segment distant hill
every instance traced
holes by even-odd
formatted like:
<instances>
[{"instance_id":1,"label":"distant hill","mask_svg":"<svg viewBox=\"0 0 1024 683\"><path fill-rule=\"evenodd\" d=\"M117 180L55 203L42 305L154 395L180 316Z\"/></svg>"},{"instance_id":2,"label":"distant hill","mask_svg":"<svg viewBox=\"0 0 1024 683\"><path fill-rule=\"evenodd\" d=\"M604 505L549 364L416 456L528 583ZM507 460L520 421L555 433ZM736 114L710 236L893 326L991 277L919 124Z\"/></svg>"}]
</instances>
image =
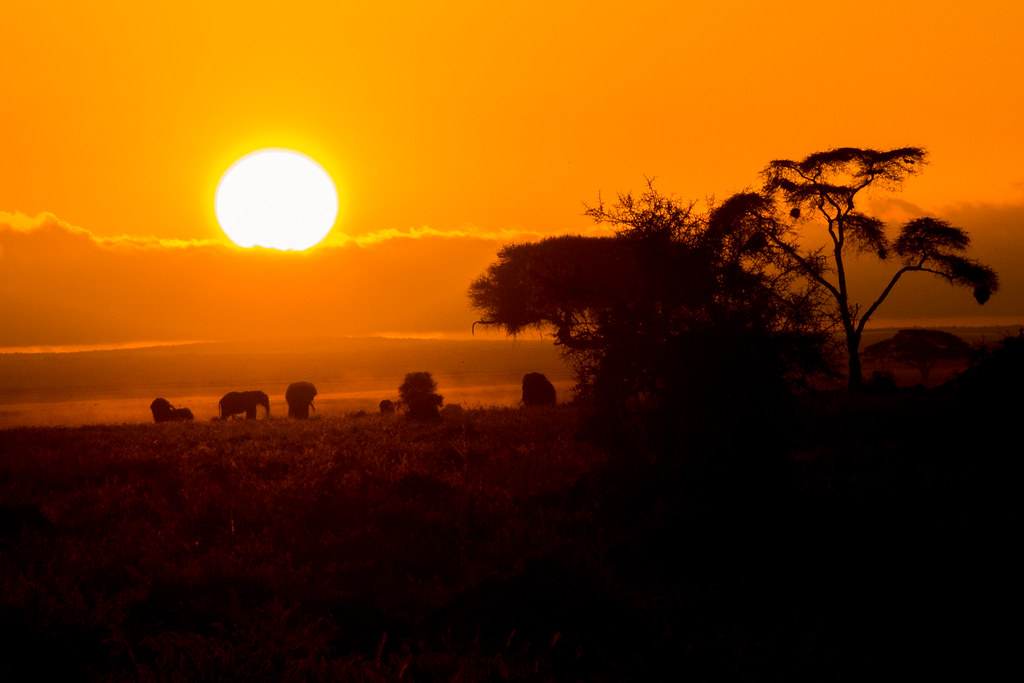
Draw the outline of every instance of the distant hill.
<instances>
[{"instance_id":1,"label":"distant hill","mask_svg":"<svg viewBox=\"0 0 1024 683\"><path fill-rule=\"evenodd\" d=\"M959 326L921 326L920 329L941 330L958 336L971 344L991 344L1009 336L1016 336L1019 332L1019 327L1014 325L973 327ZM865 330L862 342L862 349L869 345L894 336L900 329L913 329L909 327L888 327L884 328L870 328Z\"/></svg>"},{"instance_id":2,"label":"distant hill","mask_svg":"<svg viewBox=\"0 0 1024 683\"><path fill-rule=\"evenodd\" d=\"M940 330L957 336L975 347L992 347L1001 340L1019 334L1019 328L1014 326L964 327L948 326L927 326L918 329ZM875 371L891 374L898 387L922 384L922 379L920 372L912 367L888 360L874 361L863 360L864 377L868 380ZM930 374L928 386L934 387L954 379L971 365L969 359L955 359L939 361ZM902 329L913 329L905 327L901 328L893 328L866 329L861 344L861 351L878 342L893 337Z\"/></svg>"}]
</instances>

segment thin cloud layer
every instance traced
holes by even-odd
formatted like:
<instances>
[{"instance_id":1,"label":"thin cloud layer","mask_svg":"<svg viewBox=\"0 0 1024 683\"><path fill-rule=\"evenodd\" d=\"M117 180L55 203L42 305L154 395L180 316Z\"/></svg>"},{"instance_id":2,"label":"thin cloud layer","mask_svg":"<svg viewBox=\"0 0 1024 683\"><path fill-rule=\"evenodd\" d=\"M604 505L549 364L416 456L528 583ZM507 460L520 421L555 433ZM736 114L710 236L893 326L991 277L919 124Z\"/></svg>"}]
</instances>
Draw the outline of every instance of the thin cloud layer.
<instances>
[{"instance_id":1,"label":"thin cloud layer","mask_svg":"<svg viewBox=\"0 0 1024 683\"><path fill-rule=\"evenodd\" d=\"M466 292L471 281L482 273L504 243L538 240L542 234L523 230L487 230L472 226L446 231L428 227L382 231L349 238L302 253L242 249L213 240L172 240L137 236L101 237L49 214L0 213L0 348L134 343L141 341L225 340L344 335L465 335L476 317L469 308ZM1016 324L1024 321L1024 276L1018 266L1024 257L1020 234L1024 221L1023 205L961 204L932 214L968 229L973 239L972 256L994 267L1001 277L1001 290L983 307L977 305L968 291L954 289L935 278L920 275L904 280L875 316L875 325L926 326L960 320L965 324ZM866 258L851 271L855 298L862 303L878 292L892 273L894 264ZM928 213L912 204L898 203L875 211L893 222Z\"/></svg>"},{"instance_id":2,"label":"thin cloud layer","mask_svg":"<svg viewBox=\"0 0 1024 683\"><path fill-rule=\"evenodd\" d=\"M460 239L473 239L502 242L502 243L535 240L542 239L546 235L540 232L517 229L488 230L474 226L467 226L461 229L440 230L426 226L409 228L405 230L387 229L350 237L341 232L336 238L328 238L328 246L343 246L349 244L355 244L362 247L370 246L397 239L420 239L425 238Z\"/></svg>"},{"instance_id":3,"label":"thin cloud layer","mask_svg":"<svg viewBox=\"0 0 1024 683\"><path fill-rule=\"evenodd\" d=\"M222 242L129 237L104 239L47 213L31 219L21 214L1 214L0 219L0 318L7 322L0 331L0 347L122 343L140 340L226 339L391 333L443 332L457 334L469 330L474 318L465 296L469 284L494 257L501 243L497 234L482 237L467 231L446 232L422 228L299 253L238 249Z\"/></svg>"},{"instance_id":4,"label":"thin cloud layer","mask_svg":"<svg viewBox=\"0 0 1024 683\"><path fill-rule=\"evenodd\" d=\"M111 247L158 248L178 248L222 246L228 243L223 240L177 239L126 235L111 237L98 236L86 228L75 226L50 213L44 213L31 217L19 212L0 211L0 232L8 231L23 233L51 230L60 230L89 239L100 245ZM470 225L456 229L442 230L428 226L412 227L405 229L387 229L351 236L340 230L335 230L327 237L322 246L327 247L355 246L365 247L393 240L421 239L425 238L468 239L507 242L542 239L547 233L531 230L508 228L496 230Z\"/></svg>"},{"instance_id":5,"label":"thin cloud layer","mask_svg":"<svg viewBox=\"0 0 1024 683\"><path fill-rule=\"evenodd\" d=\"M90 240L99 245L110 247L126 246L140 249L159 248L182 248L220 244L219 242L212 240L158 238L151 236L133 236L125 235L114 237L101 237L84 228L78 227L60 219L51 213L42 213L32 218L20 212L8 212L0 211L0 233L7 232L27 233L43 231L61 231Z\"/></svg>"},{"instance_id":6,"label":"thin cloud layer","mask_svg":"<svg viewBox=\"0 0 1024 683\"><path fill-rule=\"evenodd\" d=\"M1021 239L1024 228L1024 204L955 204L932 210L894 197L885 197L872 202L868 210L889 224L893 235L898 226L910 219L925 216L940 218L966 230L971 238L968 256L994 268L1000 279L1000 290L983 306L979 306L967 289L952 288L940 278L914 272L903 279L872 318L872 325L898 327L952 325L1009 325L1015 327L1024 322L1024 275L1018 266L1024 258L1024 243ZM876 297L898 267L897 263L868 256L859 259L850 271L854 298L865 306Z\"/></svg>"}]
</instances>

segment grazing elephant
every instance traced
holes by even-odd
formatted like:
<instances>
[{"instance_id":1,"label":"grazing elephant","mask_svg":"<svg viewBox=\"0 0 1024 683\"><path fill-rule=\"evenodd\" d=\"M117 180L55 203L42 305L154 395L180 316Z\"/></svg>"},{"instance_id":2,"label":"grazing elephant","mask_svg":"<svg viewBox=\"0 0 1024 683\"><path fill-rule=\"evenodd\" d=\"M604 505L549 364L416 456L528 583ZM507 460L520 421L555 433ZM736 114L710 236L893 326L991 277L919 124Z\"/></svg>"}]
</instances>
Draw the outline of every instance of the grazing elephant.
<instances>
[{"instance_id":1,"label":"grazing elephant","mask_svg":"<svg viewBox=\"0 0 1024 683\"><path fill-rule=\"evenodd\" d=\"M556 403L556 394L555 389L551 382L541 373L534 372L524 375L522 382L522 403L526 406L553 405Z\"/></svg>"},{"instance_id":2,"label":"grazing elephant","mask_svg":"<svg viewBox=\"0 0 1024 683\"><path fill-rule=\"evenodd\" d=\"M245 413L247 419L256 419L257 407L261 405L265 408L266 414L269 418L269 398L263 391L246 391L244 392L229 392L219 402L221 419L226 419L236 414Z\"/></svg>"},{"instance_id":3,"label":"grazing elephant","mask_svg":"<svg viewBox=\"0 0 1024 683\"><path fill-rule=\"evenodd\" d=\"M289 408L289 417L301 419L308 419L310 407L315 411L315 408L312 403L314 398L317 394L317 390L313 384L308 382L298 382L290 384L286 391L285 398Z\"/></svg>"},{"instance_id":4,"label":"grazing elephant","mask_svg":"<svg viewBox=\"0 0 1024 683\"><path fill-rule=\"evenodd\" d=\"M149 405L156 423L171 421L185 421L194 419L193 413L187 408L174 408L170 402L163 398L157 398Z\"/></svg>"}]
</instances>

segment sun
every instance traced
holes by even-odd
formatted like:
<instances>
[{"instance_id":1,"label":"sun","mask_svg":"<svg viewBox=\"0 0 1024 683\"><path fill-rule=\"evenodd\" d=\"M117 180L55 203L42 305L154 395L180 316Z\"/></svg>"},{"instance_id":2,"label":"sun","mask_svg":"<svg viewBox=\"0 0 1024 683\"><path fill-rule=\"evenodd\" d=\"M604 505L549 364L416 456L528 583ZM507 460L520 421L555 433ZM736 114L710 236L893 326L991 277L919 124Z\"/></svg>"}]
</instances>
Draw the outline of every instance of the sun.
<instances>
[{"instance_id":1,"label":"sun","mask_svg":"<svg viewBox=\"0 0 1024 683\"><path fill-rule=\"evenodd\" d=\"M257 246L274 249L299 251L307 249L321 242L331 230L337 217L339 205L338 193L332 178L315 160L297 151L279 148L266 148L249 153L236 161L225 171L218 184L215 195L215 213L220 227L233 243L246 248Z\"/></svg>"}]
</instances>

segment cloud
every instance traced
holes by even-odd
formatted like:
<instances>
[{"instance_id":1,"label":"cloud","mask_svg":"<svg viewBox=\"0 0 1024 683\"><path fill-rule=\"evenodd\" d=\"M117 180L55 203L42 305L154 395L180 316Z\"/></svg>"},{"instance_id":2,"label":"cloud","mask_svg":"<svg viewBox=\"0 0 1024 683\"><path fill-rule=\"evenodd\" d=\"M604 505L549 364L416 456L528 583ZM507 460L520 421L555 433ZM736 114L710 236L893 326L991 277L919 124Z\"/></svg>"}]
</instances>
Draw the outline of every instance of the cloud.
<instances>
[{"instance_id":1,"label":"cloud","mask_svg":"<svg viewBox=\"0 0 1024 683\"><path fill-rule=\"evenodd\" d=\"M467 334L477 317L468 306L467 287L494 259L503 243L537 240L545 235L525 230L464 226L450 231L424 227L374 232L300 253L238 248L216 240L172 240L132 236L103 238L50 214L29 217L19 213L0 213L0 348L131 343L141 341L224 340L378 334ZM898 320L903 327L915 320L962 319L974 325L985 318L1024 321L1024 275L1018 264L1024 261L1024 205L959 204L931 213L967 229L973 239L971 255L996 269L1002 281L1001 290L983 307L976 304L968 291L951 288L938 279L921 275L903 280L874 317L875 325ZM878 292L892 272L892 264L868 259L852 267L855 300L863 303ZM888 206L893 218L925 214L921 208L905 203Z\"/></svg>"},{"instance_id":2,"label":"cloud","mask_svg":"<svg viewBox=\"0 0 1024 683\"><path fill-rule=\"evenodd\" d=\"M403 232L394 230L339 246L327 246L301 253L237 248L221 242L130 237L102 238L47 213L31 218L15 213L0 214L0 320L0 347L122 343L143 340L237 339L426 332L462 333L469 330L474 319L466 294L469 284L492 261L508 232L441 231L423 228Z\"/></svg>"},{"instance_id":3,"label":"cloud","mask_svg":"<svg viewBox=\"0 0 1024 683\"><path fill-rule=\"evenodd\" d=\"M343 235L338 238L337 244L355 243L359 246L369 246L396 239L418 239L434 237L445 239L473 239L502 242L517 242L538 240L548 235L540 232L516 229L489 230L475 226L466 226L461 229L440 230L426 226L409 228L404 230L392 229L387 229L352 237Z\"/></svg>"},{"instance_id":4,"label":"cloud","mask_svg":"<svg viewBox=\"0 0 1024 683\"><path fill-rule=\"evenodd\" d=\"M63 232L90 240L99 245L110 247L130 247L140 249L165 248L182 248L212 245L221 243L211 240L188 240L131 236L124 235L116 237L99 237L88 230L63 221L51 213L41 213L34 217L30 217L20 212L8 212L0 211L0 233L6 231L23 233L40 232Z\"/></svg>"},{"instance_id":5,"label":"cloud","mask_svg":"<svg viewBox=\"0 0 1024 683\"><path fill-rule=\"evenodd\" d=\"M967 255L995 269L1000 279L1000 290L983 306L978 306L969 290L950 287L944 280L915 272L902 279L871 320L875 325L891 323L895 326L908 326L918 319L921 325L932 324L924 321L964 320L963 325L992 324L1024 323L1024 274L1019 266L1024 257L1024 204L958 203L935 207L924 207L896 198L885 197L871 202L869 211L887 222L893 228L912 218L930 216L942 219L966 230L972 241ZM855 264L851 274L857 300L866 306L870 297L877 296L896 269L895 264L866 257Z\"/></svg>"},{"instance_id":6,"label":"cloud","mask_svg":"<svg viewBox=\"0 0 1024 683\"><path fill-rule=\"evenodd\" d=\"M355 246L365 247L393 240L414 240L426 238L457 239L472 239L505 243L537 240L549 235L538 231L516 228L490 229L473 225L466 225L460 228L443 230L428 226L412 227L404 229L387 229L351 236L339 230L331 233L320 248ZM60 219L51 213L42 213L32 218L22 213L0 211L0 233L5 230L26 233L36 231L62 231L87 238L99 245L109 247L130 247L140 249L222 246L227 244L224 240L175 239L159 238L151 236L133 236L101 237L84 228L73 225Z\"/></svg>"}]
</instances>

